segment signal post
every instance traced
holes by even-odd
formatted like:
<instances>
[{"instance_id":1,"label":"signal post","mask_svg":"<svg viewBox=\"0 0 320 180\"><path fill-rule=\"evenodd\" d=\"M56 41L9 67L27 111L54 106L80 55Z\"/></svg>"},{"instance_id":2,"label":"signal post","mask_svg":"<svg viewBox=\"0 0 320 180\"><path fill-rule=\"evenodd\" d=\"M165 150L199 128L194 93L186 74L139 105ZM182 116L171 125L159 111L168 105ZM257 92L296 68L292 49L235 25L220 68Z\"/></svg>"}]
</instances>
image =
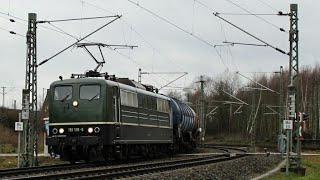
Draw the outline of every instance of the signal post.
<instances>
[{"instance_id":1,"label":"signal post","mask_svg":"<svg viewBox=\"0 0 320 180\"><path fill-rule=\"evenodd\" d=\"M289 170L303 176L305 175L305 171L306 169L302 167L301 162L301 144L299 136L299 132L301 124L299 119L303 118L299 116L300 114L301 93L300 86L299 63L298 58L298 8L297 4L290 4L290 14L289 12L290 20L290 26L289 39L290 43L289 62L289 76L288 97L287 95L288 101L288 105L287 114L289 119L284 121L285 122L284 127L287 131L287 164L286 168L282 168L281 171L286 171L287 175ZM292 134L293 134L291 129L294 129L295 134L296 144L294 148L295 153L290 154L292 151L293 141ZM288 124L294 124L294 128L291 128L291 125Z\"/></svg>"}]
</instances>

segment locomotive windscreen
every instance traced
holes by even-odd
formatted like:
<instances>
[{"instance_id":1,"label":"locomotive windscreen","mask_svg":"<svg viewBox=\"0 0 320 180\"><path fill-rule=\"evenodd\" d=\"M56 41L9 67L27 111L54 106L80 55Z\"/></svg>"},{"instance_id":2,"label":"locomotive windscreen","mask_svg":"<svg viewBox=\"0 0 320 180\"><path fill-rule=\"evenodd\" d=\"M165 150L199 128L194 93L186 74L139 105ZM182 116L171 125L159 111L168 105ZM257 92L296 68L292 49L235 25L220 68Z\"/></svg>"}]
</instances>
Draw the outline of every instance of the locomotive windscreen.
<instances>
[{"instance_id":1,"label":"locomotive windscreen","mask_svg":"<svg viewBox=\"0 0 320 180\"><path fill-rule=\"evenodd\" d=\"M50 109L49 114L50 119L50 123L68 123L70 124L78 122L99 122L106 121L107 117L104 112L104 110L109 110L106 107L106 94L102 94L104 87L100 82L85 82L81 79L74 79L70 80L67 80L55 82L51 87L54 90L52 94L52 100L49 104Z\"/></svg>"},{"instance_id":2,"label":"locomotive windscreen","mask_svg":"<svg viewBox=\"0 0 320 180\"><path fill-rule=\"evenodd\" d=\"M90 100L95 99L99 99L100 97L100 86L98 85L84 85L80 86L80 99L86 99Z\"/></svg>"},{"instance_id":3,"label":"locomotive windscreen","mask_svg":"<svg viewBox=\"0 0 320 180\"><path fill-rule=\"evenodd\" d=\"M56 88L55 86L54 96L54 100L68 100L72 98L72 86L57 86Z\"/></svg>"}]
</instances>

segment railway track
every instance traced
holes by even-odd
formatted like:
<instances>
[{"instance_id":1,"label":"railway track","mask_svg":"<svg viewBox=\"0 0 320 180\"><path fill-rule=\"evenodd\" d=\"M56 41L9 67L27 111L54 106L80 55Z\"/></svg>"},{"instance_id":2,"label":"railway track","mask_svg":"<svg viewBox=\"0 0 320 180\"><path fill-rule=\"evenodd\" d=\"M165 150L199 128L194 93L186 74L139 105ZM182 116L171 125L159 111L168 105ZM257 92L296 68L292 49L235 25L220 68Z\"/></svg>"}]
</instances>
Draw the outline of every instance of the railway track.
<instances>
[{"instance_id":1,"label":"railway track","mask_svg":"<svg viewBox=\"0 0 320 180\"><path fill-rule=\"evenodd\" d=\"M29 176L31 174L43 173L54 172L65 170L70 170L82 168L89 168L98 166L106 163L99 162L95 162L97 163L82 163L70 165L71 164L54 165L48 166L28 167L17 168L5 169L1 169L0 172L0 179L5 178L15 177L17 178L25 176Z\"/></svg>"},{"instance_id":2,"label":"railway track","mask_svg":"<svg viewBox=\"0 0 320 180\"><path fill-rule=\"evenodd\" d=\"M107 162L103 161L98 162L86 163L67 164L53 165L47 166L27 167L16 168L4 169L0 169L0 179L4 178L15 177L17 178L21 176L28 176L33 174L44 173L48 173L53 172L51 173L62 171L71 171L76 169L80 169L93 168L101 166L112 166L119 165L125 163L141 162L143 160L141 159L132 159L128 160L112 161Z\"/></svg>"},{"instance_id":3,"label":"railway track","mask_svg":"<svg viewBox=\"0 0 320 180\"><path fill-rule=\"evenodd\" d=\"M202 144L204 145L200 145L199 147L206 148L208 148L220 150L231 155L235 155L239 153L241 154L246 153L247 153L247 150L244 149L239 147L224 146L211 144Z\"/></svg>"},{"instance_id":4,"label":"railway track","mask_svg":"<svg viewBox=\"0 0 320 180\"><path fill-rule=\"evenodd\" d=\"M202 157L193 158L189 159L171 160L163 162L145 162L141 164L123 164L117 166L103 163L81 164L58 166L49 166L33 168L28 168L16 169L16 171L12 170L14 173L0 174L0 178L9 179L97 179L122 178L131 177L144 174L151 173L166 171L176 169L207 164L220 162L238 158L245 156L247 154L242 150L238 150L238 153L228 151L228 153L224 153L220 155L213 155ZM232 151L236 151L235 149Z\"/></svg>"}]
</instances>

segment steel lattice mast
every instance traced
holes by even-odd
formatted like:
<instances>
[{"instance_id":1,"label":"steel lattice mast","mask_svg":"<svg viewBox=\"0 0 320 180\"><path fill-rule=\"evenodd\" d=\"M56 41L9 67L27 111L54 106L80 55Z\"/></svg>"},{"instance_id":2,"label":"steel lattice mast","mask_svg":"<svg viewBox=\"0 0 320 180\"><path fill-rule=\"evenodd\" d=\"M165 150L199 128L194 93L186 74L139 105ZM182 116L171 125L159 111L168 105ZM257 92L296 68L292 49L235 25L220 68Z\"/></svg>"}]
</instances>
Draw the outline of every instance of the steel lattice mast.
<instances>
[{"instance_id":1,"label":"steel lattice mast","mask_svg":"<svg viewBox=\"0 0 320 180\"><path fill-rule=\"evenodd\" d=\"M295 129L296 145L295 147L296 155L290 157L290 167L296 169L297 173L304 175L306 169L301 167L301 145L299 131L301 125L299 121L302 121L302 117L300 116L301 104L300 106L301 100L301 88L300 90L301 85L299 72L298 49L298 8L297 4L290 4L290 26L289 39L290 43L289 62L289 75L288 98L289 106L288 110L289 118L295 122ZM290 148L293 145L292 140L292 134L289 138L291 142Z\"/></svg>"},{"instance_id":2,"label":"steel lattice mast","mask_svg":"<svg viewBox=\"0 0 320 180\"><path fill-rule=\"evenodd\" d=\"M293 120L295 120L296 124L296 130L300 130L299 129L300 125L300 123L297 116L295 116L299 113L300 109L300 99L301 95L300 86L299 66L298 57L298 11L297 4L291 4L290 7L290 26L289 39L290 43L289 66L289 80L288 95L295 96L295 108L293 109L294 115ZM297 164L297 168L301 166L301 156L300 147L299 132L297 131L296 136L297 140L296 147L297 156L293 158L295 159ZM290 101L290 96L289 99Z\"/></svg>"},{"instance_id":3,"label":"steel lattice mast","mask_svg":"<svg viewBox=\"0 0 320 180\"><path fill-rule=\"evenodd\" d=\"M201 90L200 99L200 123L201 133L200 142L203 143L206 130L206 126L205 113L205 107L204 90L204 81L203 76L200 76L200 86Z\"/></svg>"},{"instance_id":4,"label":"steel lattice mast","mask_svg":"<svg viewBox=\"0 0 320 180\"><path fill-rule=\"evenodd\" d=\"M36 23L37 25L36 19L37 15L34 13L28 13L28 29L26 37L27 39L27 46L26 67L26 71L25 88L23 91L22 118L24 121L24 152L22 155L22 161L21 165L26 167L31 166L36 166L38 163L37 155L38 157L37 146L37 126L38 122L37 107L37 59L36 36L36 28L37 30Z\"/></svg>"}]
</instances>

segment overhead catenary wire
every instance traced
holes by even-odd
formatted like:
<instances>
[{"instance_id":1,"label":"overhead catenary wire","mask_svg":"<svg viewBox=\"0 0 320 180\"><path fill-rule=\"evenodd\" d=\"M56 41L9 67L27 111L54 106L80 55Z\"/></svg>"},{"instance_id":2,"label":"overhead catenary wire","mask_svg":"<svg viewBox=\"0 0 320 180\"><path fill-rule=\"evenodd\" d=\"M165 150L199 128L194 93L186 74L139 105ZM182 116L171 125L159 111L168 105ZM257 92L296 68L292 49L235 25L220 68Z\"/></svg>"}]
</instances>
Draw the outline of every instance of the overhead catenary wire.
<instances>
[{"instance_id":1,"label":"overhead catenary wire","mask_svg":"<svg viewBox=\"0 0 320 180\"><path fill-rule=\"evenodd\" d=\"M231 74L228 68L223 60L221 55L217 50L215 47L215 45L210 43L207 41L192 33L184 29L177 25L162 17L147 9L139 4L134 2L130 0L127 0L131 3L139 7L147 12L160 19L175 27L180 30L192 36L202 42L209 46L213 47L217 53L219 57L219 58L227 70L230 74L231 76Z\"/></svg>"},{"instance_id":2,"label":"overhead catenary wire","mask_svg":"<svg viewBox=\"0 0 320 180\"><path fill-rule=\"evenodd\" d=\"M109 47L107 47L113 50L117 53L129 60L140 66L149 71L151 72L153 71L148 68L140 64L136 61L134 60L130 57L122 53L121 52L116 50ZM158 81L153 81L156 83L161 87L160 83L156 82ZM163 79L164 79L164 78L158 75L156 76L158 76ZM165 80L167 81L166 78Z\"/></svg>"},{"instance_id":3,"label":"overhead catenary wire","mask_svg":"<svg viewBox=\"0 0 320 180\"><path fill-rule=\"evenodd\" d=\"M272 9L277 12L281 12L268 4L261 0L256 0L258 1Z\"/></svg>"},{"instance_id":4,"label":"overhead catenary wire","mask_svg":"<svg viewBox=\"0 0 320 180\"><path fill-rule=\"evenodd\" d=\"M202 2L198 0L193 0L195 1L201 5L205 7L214 12L218 12L207 5Z\"/></svg>"},{"instance_id":5,"label":"overhead catenary wire","mask_svg":"<svg viewBox=\"0 0 320 180\"><path fill-rule=\"evenodd\" d=\"M11 0L9 0L8 3L8 14L10 14L11 2Z\"/></svg>"},{"instance_id":6,"label":"overhead catenary wire","mask_svg":"<svg viewBox=\"0 0 320 180\"><path fill-rule=\"evenodd\" d=\"M220 45L215 45L213 46L220 59L222 63L225 67L228 72L230 77L232 76L230 71L229 70L229 69L224 62L222 58L222 57L218 51L216 47ZM194 0L194 1L207 8L213 12L217 13L218 12L207 5L203 3L198 0ZM226 40L226 36L224 31L224 36ZM222 28L222 24L220 22L220 24ZM238 69L237 66L236 69ZM228 48L230 48L229 46ZM231 50L230 51L231 53Z\"/></svg>"},{"instance_id":7,"label":"overhead catenary wire","mask_svg":"<svg viewBox=\"0 0 320 180\"><path fill-rule=\"evenodd\" d=\"M70 34L71 33L68 33L55 25L51 24L53 23L48 22L48 24L52 26L57 29L58 29L58 31L54 29L51 30L55 30L53 31L58 32L60 33L71 37L78 41L81 37L79 38L75 36ZM126 56L122 53L118 51L115 50L117 49L121 49L119 48L114 48L114 49L109 47L109 49L116 51L117 53L124 57L129 59L133 61L141 67L144 67L145 69L149 69L147 68L135 61L133 59ZM164 77L158 76L161 78L167 81L169 81L169 80L162 78ZM160 86L161 86L158 82L157 84ZM87 40L86 40L84 41L91 42ZM81 41L80 39L79 43ZM47 28L50 29L52 28ZM105 11L107 11L106 9ZM43 27L45 27L44 25ZM137 31L136 33L138 33ZM149 71L151 71L150 69Z\"/></svg>"},{"instance_id":8,"label":"overhead catenary wire","mask_svg":"<svg viewBox=\"0 0 320 180\"><path fill-rule=\"evenodd\" d=\"M77 40L81 38L81 37L79 38L75 36L70 34L71 33L68 33L55 25L54 25L50 23L47 23L50 25L57 29L55 29L48 27L47 27L43 25L39 24L39 27L47 29L52 31L55 32L65 35L69 36ZM28 21L18 17L10 15L8 15L2 12L0 12L0 14L4 14L8 16L12 17L21 21L28 22ZM22 25L27 26L29 25L25 24L19 23ZM11 19L7 18L5 19L9 19L12 23ZM85 40L88 42L91 42L87 40ZM21 36L24 36L22 35L18 34ZM18 22L16 21L15 21L16 23ZM4 16L3 18L5 18Z\"/></svg>"},{"instance_id":9,"label":"overhead catenary wire","mask_svg":"<svg viewBox=\"0 0 320 180\"><path fill-rule=\"evenodd\" d=\"M234 59L230 46L227 46L228 49L231 57L232 63L234 64L236 71L239 71L237 65L234 61ZM219 22L221 31L222 31L222 33L224 36L225 41L227 41L227 36L223 26L222 21L221 23L222 20L217 21Z\"/></svg>"},{"instance_id":10,"label":"overhead catenary wire","mask_svg":"<svg viewBox=\"0 0 320 180\"><path fill-rule=\"evenodd\" d=\"M81 39L81 35L80 37L77 37L69 33L68 33L55 25L54 25L50 23L47 24L49 24L60 31L62 32L60 33L62 33L73 38L73 39L77 40ZM85 40L85 41L93 44L97 44L92 42L92 41ZM99 48L100 50L100 47Z\"/></svg>"},{"instance_id":11,"label":"overhead catenary wire","mask_svg":"<svg viewBox=\"0 0 320 180\"><path fill-rule=\"evenodd\" d=\"M68 33L55 25L53 25L54 24L48 23L50 25L62 32L61 33L65 34L65 35L67 35L75 39L78 40L79 38L76 37L77 36L71 35L70 33ZM81 37L80 38L81 38Z\"/></svg>"},{"instance_id":12,"label":"overhead catenary wire","mask_svg":"<svg viewBox=\"0 0 320 180\"><path fill-rule=\"evenodd\" d=\"M81 18L83 18L84 10L83 12L84 6L84 2L81 2ZM83 22L81 19L80 26L80 31L79 36L81 39L82 35L82 32Z\"/></svg>"},{"instance_id":13,"label":"overhead catenary wire","mask_svg":"<svg viewBox=\"0 0 320 180\"><path fill-rule=\"evenodd\" d=\"M69 36L75 39L76 40L77 40L81 39L81 35L79 38L73 35L70 35L72 34L66 32L60 28L54 25L49 22L48 24L49 24L54 27L56 28L60 31ZM97 60L88 49L84 46L83 46L86 52L93 58L95 62L99 64L99 62ZM103 62L105 62L104 59L104 57L101 49L99 45L98 47L103 60ZM86 40L84 40L93 44L94 44L93 42ZM102 69L102 66L101 67Z\"/></svg>"},{"instance_id":14,"label":"overhead catenary wire","mask_svg":"<svg viewBox=\"0 0 320 180\"><path fill-rule=\"evenodd\" d=\"M14 16L8 13L8 14L0 11L0 15L1 14L11 17L18 19L23 21L28 22L27 20Z\"/></svg>"},{"instance_id":15,"label":"overhead catenary wire","mask_svg":"<svg viewBox=\"0 0 320 180\"><path fill-rule=\"evenodd\" d=\"M0 11L0 15L1 14L17 19L21 21L28 22L28 21L22 18L16 16L10 15L12 14L7 14ZM66 36L66 34L62 32L49 27L44 26L40 24L39 27L47 29L61 34L65 34ZM23 24L23 25L28 26L27 24ZM6 18L9 19L10 21L10 18Z\"/></svg>"},{"instance_id":16,"label":"overhead catenary wire","mask_svg":"<svg viewBox=\"0 0 320 180\"><path fill-rule=\"evenodd\" d=\"M102 29L113 22L122 17L118 15L116 18L107 23L95 30L84 37L78 40L74 43L63 49L54 55L49 58L44 60L36 66L40 66L42 65L50 60L63 52L76 44L81 41L85 39L98 31Z\"/></svg>"},{"instance_id":17,"label":"overhead catenary wire","mask_svg":"<svg viewBox=\"0 0 320 180\"><path fill-rule=\"evenodd\" d=\"M194 33L194 29L195 15L195 0L193 1L193 5L192 18L192 23L191 32Z\"/></svg>"},{"instance_id":18,"label":"overhead catenary wire","mask_svg":"<svg viewBox=\"0 0 320 180\"><path fill-rule=\"evenodd\" d=\"M8 32L11 34L16 35L23 37L26 37L24 35L17 33L13 31L8 30L4 28L0 27L1 30Z\"/></svg>"},{"instance_id":19,"label":"overhead catenary wire","mask_svg":"<svg viewBox=\"0 0 320 180\"><path fill-rule=\"evenodd\" d=\"M151 14L156 17L166 22L171 25L188 34L203 42L208 45L214 47L214 45L206 41L190 32L173 23L166 19L156 14L142 6L141 5L130 0L127 0L131 3L137 6Z\"/></svg>"},{"instance_id":20,"label":"overhead catenary wire","mask_svg":"<svg viewBox=\"0 0 320 180\"><path fill-rule=\"evenodd\" d=\"M43 24L39 24L39 27L47 29L61 34L67 35L76 39L77 39L76 37L69 34L62 30L62 29L55 26L53 27L57 28L55 29L42 25ZM27 22L28 24L28 20L26 20L22 18L9 14L5 13L0 11L0 14L7 15L5 16L11 17L15 19L17 19L21 21ZM9 19L12 23L11 19L12 20L14 19L6 18ZM21 24L27 26L29 25L26 24ZM52 26L54 25L50 24ZM58 29L60 30L55 30ZM5 18L4 16L3 18Z\"/></svg>"},{"instance_id":21,"label":"overhead catenary wire","mask_svg":"<svg viewBox=\"0 0 320 180\"><path fill-rule=\"evenodd\" d=\"M10 19L6 17L5 17L2 15L0 15L1 18L6 19L7 19L11 22L15 22L15 20L11 18Z\"/></svg>"},{"instance_id":22,"label":"overhead catenary wire","mask_svg":"<svg viewBox=\"0 0 320 180\"><path fill-rule=\"evenodd\" d=\"M183 70L183 68L170 58L165 55L162 53L156 48L140 33L127 22L123 19L121 19L132 31L133 32L140 37L142 41L143 41L151 48L155 51L161 56L177 66L182 72ZM101 10L104 11L114 14L116 14L115 13L111 11L93 4L92 3L84 2L86 1L81 1L91 6ZM143 67L147 70L151 72L153 72L153 71L149 69L144 67L144 66L139 64L139 63L135 61L131 58L118 51L115 51L119 54L124 57L133 61L138 65L141 67ZM170 81L165 78L156 74L154 75L157 76L162 79L169 82ZM155 82L160 86L162 86L158 84L160 83ZM151 76L149 73L148 75L151 77ZM114 48L113 50L115 50Z\"/></svg>"},{"instance_id":23,"label":"overhead catenary wire","mask_svg":"<svg viewBox=\"0 0 320 180\"><path fill-rule=\"evenodd\" d=\"M277 26L270 22L262 18L255 14L254 14L246 9L237 4L230 0L224 0L232 4L245 11L249 13L250 14L251 14L261 20L269 24L274 27L279 29L279 30L283 32L288 32L286 31L282 28L281 28L278 26Z\"/></svg>"},{"instance_id":24,"label":"overhead catenary wire","mask_svg":"<svg viewBox=\"0 0 320 180\"><path fill-rule=\"evenodd\" d=\"M131 28L131 30L135 33L149 46L153 49L159 54L163 56L168 60L178 66L176 63L169 58L164 56L160 51L156 48L148 41L143 37L141 33L140 33L127 22L123 19L121 19L126 25L127 23L127 26ZM114 14L115 14L115 13L111 11L104 8L102 8L98 6L91 3L86 2L84 1L80 1L83 2L91 6L101 10L104 11ZM180 69L182 68L180 67L179 67Z\"/></svg>"},{"instance_id":25,"label":"overhead catenary wire","mask_svg":"<svg viewBox=\"0 0 320 180\"><path fill-rule=\"evenodd\" d=\"M98 6L91 3L85 2L87 1L80 0L80 2L84 3L96 8L110 13L115 14L116 14L116 13L109 10L107 10Z\"/></svg>"},{"instance_id":26,"label":"overhead catenary wire","mask_svg":"<svg viewBox=\"0 0 320 180\"><path fill-rule=\"evenodd\" d=\"M176 61L174 61L168 57L164 55L156 48L149 42L138 32L133 28L132 27L132 31L136 33L145 43L155 51L161 56L162 56L169 61L177 66L180 70L184 69L179 65L174 62Z\"/></svg>"}]
</instances>

